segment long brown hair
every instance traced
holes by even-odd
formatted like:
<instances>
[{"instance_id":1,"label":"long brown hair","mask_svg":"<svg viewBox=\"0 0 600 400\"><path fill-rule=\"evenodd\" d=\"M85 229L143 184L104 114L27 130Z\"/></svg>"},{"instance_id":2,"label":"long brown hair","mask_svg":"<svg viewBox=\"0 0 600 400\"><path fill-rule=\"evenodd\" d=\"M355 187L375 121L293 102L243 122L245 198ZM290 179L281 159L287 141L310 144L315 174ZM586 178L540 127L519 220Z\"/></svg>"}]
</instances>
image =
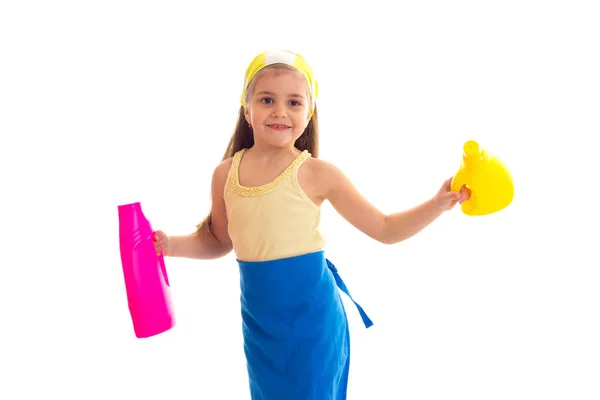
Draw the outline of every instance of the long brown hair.
<instances>
[{"instance_id":1,"label":"long brown hair","mask_svg":"<svg viewBox=\"0 0 600 400\"><path fill-rule=\"evenodd\" d=\"M222 159L224 161L234 156L239 150L251 148L254 144L254 138L252 130L245 117L244 108L245 107L241 106L238 113L238 117L233 134L230 139ZM294 145L300 151L308 150L314 158L318 158L319 148L319 136L317 108L315 104L314 112L303 133L296 141ZM203 234L210 232L210 228L212 213L212 209L202 222L196 225L196 232ZM245 103L248 104L251 93L253 93L253 88L256 77L250 83L247 90ZM293 69L285 64L275 64L264 68L257 75L263 71L270 68L284 68Z\"/></svg>"}]
</instances>

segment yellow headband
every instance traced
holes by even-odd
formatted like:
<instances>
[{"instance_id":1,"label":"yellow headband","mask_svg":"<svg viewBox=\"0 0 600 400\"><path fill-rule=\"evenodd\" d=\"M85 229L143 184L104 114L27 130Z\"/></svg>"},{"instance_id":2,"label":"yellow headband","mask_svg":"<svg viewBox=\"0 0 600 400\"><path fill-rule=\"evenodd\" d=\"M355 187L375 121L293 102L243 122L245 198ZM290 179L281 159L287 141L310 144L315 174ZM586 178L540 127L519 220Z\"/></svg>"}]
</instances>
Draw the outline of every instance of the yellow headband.
<instances>
[{"instance_id":1,"label":"yellow headband","mask_svg":"<svg viewBox=\"0 0 600 400\"><path fill-rule=\"evenodd\" d=\"M298 54L285 50L271 50L262 53L255 57L247 68L245 76L244 85L241 98L241 105L245 107L245 103L246 91L250 82L258 72L267 66L275 64L286 64L296 69L306 78L312 100L312 104L311 117L314 111L314 107L318 93L318 82L316 81L312 70L303 57Z\"/></svg>"}]
</instances>

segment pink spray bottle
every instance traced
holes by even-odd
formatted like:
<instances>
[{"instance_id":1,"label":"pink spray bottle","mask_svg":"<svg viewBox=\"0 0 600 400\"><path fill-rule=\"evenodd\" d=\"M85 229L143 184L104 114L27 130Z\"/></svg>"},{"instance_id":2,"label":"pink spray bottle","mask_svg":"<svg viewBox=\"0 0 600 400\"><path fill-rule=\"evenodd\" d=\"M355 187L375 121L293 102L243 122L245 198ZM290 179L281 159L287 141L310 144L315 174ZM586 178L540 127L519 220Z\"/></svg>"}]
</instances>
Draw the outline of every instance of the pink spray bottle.
<instances>
[{"instance_id":1,"label":"pink spray bottle","mask_svg":"<svg viewBox=\"0 0 600 400\"><path fill-rule=\"evenodd\" d=\"M143 214L140 202L118 206L119 224L120 252L129 308L136 337L145 338L159 334L170 329L175 325L175 321L168 279L163 254L157 255L154 247L153 238L154 233L149 222Z\"/></svg>"}]
</instances>

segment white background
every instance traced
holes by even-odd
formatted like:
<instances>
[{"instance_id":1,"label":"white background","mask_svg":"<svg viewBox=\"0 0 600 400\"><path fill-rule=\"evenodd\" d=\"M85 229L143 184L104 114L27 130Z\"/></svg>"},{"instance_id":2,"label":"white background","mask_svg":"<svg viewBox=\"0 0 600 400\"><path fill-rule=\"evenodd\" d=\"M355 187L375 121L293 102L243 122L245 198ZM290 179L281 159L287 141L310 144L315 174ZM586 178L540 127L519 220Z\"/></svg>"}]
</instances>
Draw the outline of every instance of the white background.
<instances>
[{"instance_id":1,"label":"white background","mask_svg":"<svg viewBox=\"0 0 600 400\"><path fill-rule=\"evenodd\" d=\"M515 181L515 201L504 211L485 217L467 217L456 207L414 238L391 247L378 244L351 227L328 206L324 206L322 230L328 240L327 251L352 292L376 324L366 331L353 305L343 296L350 317L353 351L349 399L570 399L600 399L600 263L596 247L599 235L597 142L600 122L600 16L589 1L506 1L334 2L230 1L204 3L175 1L32 2L14 0L0 5L0 244L0 399L248 399L240 326L238 270L233 255L213 262L167 259L178 325L162 335L140 341L133 335L119 256L117 205L139 201L153 226L174 234L191 232L208 210L211 173L220 160L234 126L244 71L252 57L267 48L282 47L301 53L311 63L320 81L321 157L339 165L368 199L385 212L396 212L426 200L458 169L464 141L474 139L509 165Z\"/></svg>"}]
</instances>

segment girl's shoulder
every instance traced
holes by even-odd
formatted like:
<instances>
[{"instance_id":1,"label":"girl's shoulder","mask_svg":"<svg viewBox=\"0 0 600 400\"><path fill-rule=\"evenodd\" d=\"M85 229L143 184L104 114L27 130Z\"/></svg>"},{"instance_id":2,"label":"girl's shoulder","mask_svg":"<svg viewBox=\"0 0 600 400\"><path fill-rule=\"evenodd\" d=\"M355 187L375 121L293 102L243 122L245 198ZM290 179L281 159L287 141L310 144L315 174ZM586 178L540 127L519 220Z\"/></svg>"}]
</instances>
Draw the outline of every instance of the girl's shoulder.
<instances>
[{"instance_id":1,"label":"girl's shoulder","mask_svg":"<svg viewBox=\"0 0 600 400\"><path fill-rule=\"evenodd\" d=\"M308 157L298 172L298 179L302 186L309 188L311 192L315 193L317 197L327 198L328 194L331 190L339 181L342 175L340 170L331 162L318 158Z\"/></svg>"},{"instance_id":2,"label":"girl's shoulder","mask_svg":"<svg viewBox=\"0 0 600 400\"><path fill-rule=\"evenodd\" d=\"M219 163L215 169L215 172L219 171L219 172L223 173L223 172L227 173L233 164L234 160L235 157L228 157Z\"/></svg>"},{"instance_id":3,"label":"girl's shoulder","mask_svg":"<svg viewBox=\"0 0 600 400\"><path fill-rule=\"evenodd\" d=\"M308 157L304 163L305 168L306 172L317 175L326 175L330 174L337 169L334 164L328 161L318 158Z\"/></svg>"},{"instance_id":4,"label":"girl's shoulder","mask_svg":"<svg viewBox=\"0 0 600 400\"><path fill-rule=\"evenodd\" d=\"M230 173L231 168L233 164L234 157L228 157L217 165L213 172L213 183L220 186L224 186L227 180Z\"/></svg>"}]
</instances>

